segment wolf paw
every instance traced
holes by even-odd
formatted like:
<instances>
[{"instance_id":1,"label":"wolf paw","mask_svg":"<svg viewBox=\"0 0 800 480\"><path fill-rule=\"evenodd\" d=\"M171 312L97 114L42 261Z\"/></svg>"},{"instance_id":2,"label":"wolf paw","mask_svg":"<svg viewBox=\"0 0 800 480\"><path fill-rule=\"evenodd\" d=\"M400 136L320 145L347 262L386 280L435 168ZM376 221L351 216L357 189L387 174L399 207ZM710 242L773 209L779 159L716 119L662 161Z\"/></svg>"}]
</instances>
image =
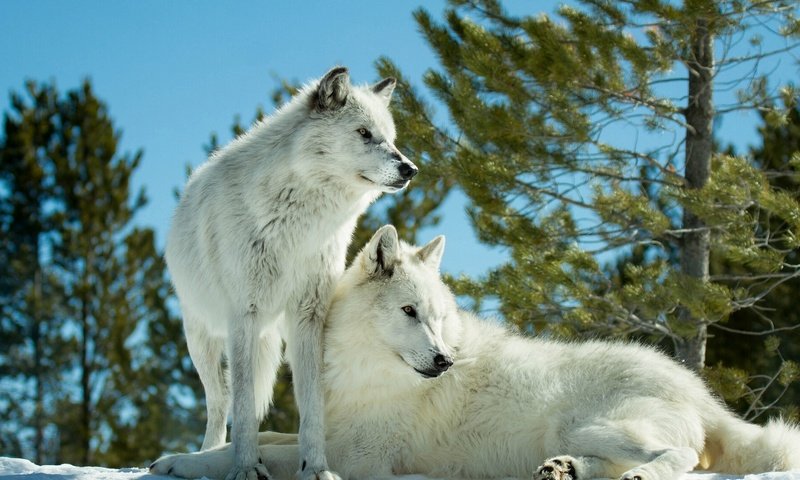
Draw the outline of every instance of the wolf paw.
<instances>
[{"instance_id":1,"label":"wolf paw","mask_svg":"<svg viewBox=\"0 0 800 480\"><path fill-rule=\"evenodd\" d=\"M574 458L569 456L560 456L548 459L539 467L533 476L533 480L577 480L575 469L573 465Z\"/></svg>"},{"instance_id":2,"label":"wolf paw","mask_svg":"<svg viewBox=\"0 0 800 480\"><path fill-rule=\"evenodd\" d=\"M236 467L231 470L225 478L225 480L272 480L265 466L261 463L258 463L253 466L248 468Z\"/></svg>"},{"instance_id":3,"label":"wolf paw","mask_svg":"<svg viewBox=\"0 0 800 480\"><path fill-rule=\"evenodd\" d=\"M164 475L185 478L193 478L200 474L200 476L205 476L205 471L202 466L193 461L195 457L193 457L189 454L176 454L162 457L154 462L149 466L149 472L154 475Z\"/></svg>"},{"instance_id":4,"label":"wolf paw","mask_svg":"<svg viewBox=\"0 0 800 480\"><path fill-rule=\"evenodd\" d=\"M164 475L185 478L198 478L202 477L217 478L221 478L225 475L225 471L216 471L213 460L204 452L189 454L177 454L164 456L152 463L149 467L149 472L154 475Z\"/></svg>"},{"instance_id":5,"label":"wolf paw","mask_svg":"<svg viewBox=\"0 0 800 480\"><path fill-rule=\"evenodd\" d=\"M185 478L200 478L204 477L213 479L236 478L257 480L261 478L268 479L266 468L260 463L250 470L255 473L249 474L242 469L233 468L234 461L232 448L221 448L191 453L168 455L162 457L149 466L150 473L157 475L168 475ZM233 470L237 470L237 475L232 476Z\"/></svg>"},{"instance_id":6,"label":"wolf paw","mask_svg":"<svg viewBox=\"0 0 800 480\"><path fill-rule=\"evenodd\" d=\"M149 465L149 473L155 475L172 475L174 459L175 456L165 456L155 461Z\"/></svg>"},{"instance_id":7,"label":"wolf paw","mask_svg":"<svg viewBox=\"0 0 800 480\"><path fill-rule=\"evenodd\" d=\"M626 472L620 477L620 480L648 480L649 477L643 469L637 469L633 469Z\"/></svg>"}]
</instances>

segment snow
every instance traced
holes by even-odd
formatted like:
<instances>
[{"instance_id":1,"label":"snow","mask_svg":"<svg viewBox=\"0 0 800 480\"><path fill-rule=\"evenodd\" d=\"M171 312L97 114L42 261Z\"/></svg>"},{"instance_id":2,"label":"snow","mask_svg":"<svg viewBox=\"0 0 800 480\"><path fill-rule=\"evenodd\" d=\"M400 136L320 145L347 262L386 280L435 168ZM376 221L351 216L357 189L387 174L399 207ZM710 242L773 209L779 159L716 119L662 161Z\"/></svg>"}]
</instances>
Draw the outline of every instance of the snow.
<instances>
[{"instance_id":1,"label":"snow","mask_svg":"<svg viewBox=\"0 0 800 480\"><path fill-rule=\"evenodd\" d=\"M0 457L0 479L5 480L131 480L135 479L148 480L175 480L173 477L150 475L147 468L133 468L113 469L98 467L80 467L67 464L54 466L50 465L39 466L27 460L7 457Z\"/></svg>"},{"instance_id":2,"label":"snow","mask_svg":"<svg viewBox=\"0 0 800 480\"><path fill-rule=\"evenodd\" d=\"M150 475L146 468L131 468L113 469L98 467L80 467L67 464L39 466L27 460L7 457L0 457L0 480L135 480L174 480L174 477L155 475ZM800 480L800 471L793 472L774 472L741 476L698 472L685 475L683 480ZM426 477L419 475L408 475L399 478L403 480L425 480Z\"/></svg>"}]
</instances>

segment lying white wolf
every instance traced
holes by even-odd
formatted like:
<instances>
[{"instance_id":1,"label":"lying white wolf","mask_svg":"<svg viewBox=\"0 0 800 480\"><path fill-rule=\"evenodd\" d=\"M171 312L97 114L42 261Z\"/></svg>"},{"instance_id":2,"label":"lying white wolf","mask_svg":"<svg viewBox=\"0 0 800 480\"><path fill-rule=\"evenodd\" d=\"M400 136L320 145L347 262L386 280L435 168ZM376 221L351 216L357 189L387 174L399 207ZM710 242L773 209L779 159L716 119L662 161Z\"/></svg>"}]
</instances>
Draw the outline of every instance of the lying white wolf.
<instances>
[{"instance_id":1,"label":"lying white wolf","mask_svg":"<svg viewBox=\"0 0 800 480\"><path fill-rule=\"evenodd\" d=\"M672 480L699 465L717 471L738 474L800 468L800 431L776 420L764 427L746 423L728 412L693 373L657 351L638 345L607 342L566 343L518 336L501 327L457 310L454 297L439 278L438 269L444 243L442 236L420 249L399 242L393 226L380 229L341 279L326 325L325 368L327 451L331 466L347 478L364 478L404 473L457 478L491 478L510 477L558 480L612 477L634 480ZM224 477L233 459L226 447L215 450L161 458L152 471L187 477ZM294 435L261 433L261 455L272 471L285 480L292 477L298 452Z\"/></svg>"},{"instance_id":2,"label":"lying white wolf","mask_svg":"<svg viewBox=\"0 0 800 480\"><path fill-rule=\"evenodd\" d=\"M276 372L281 360L281 340L285 340L288 359L292 369L300 415L300 468L303 479L330 479L324 448L322 373L322 329L336 281L344 269L346 251L358 216L383 192L395 192L405 187L418 169L394 147L395 130L388 106L396 81L390 77L372 86L353 87L346 69L339 66L305 88L286 105L219 152L193 173L182 195L167 242L166 259L181 306L189 350L206 392L208 418L203 450L225 442L227 413L232 412L231 438L236 460L227 465L230 480L268 476L268 471L259 459L257 436L259 423L270 403ZM227 357L227 374L222 358Z\"/></svg>"}]
</instances>

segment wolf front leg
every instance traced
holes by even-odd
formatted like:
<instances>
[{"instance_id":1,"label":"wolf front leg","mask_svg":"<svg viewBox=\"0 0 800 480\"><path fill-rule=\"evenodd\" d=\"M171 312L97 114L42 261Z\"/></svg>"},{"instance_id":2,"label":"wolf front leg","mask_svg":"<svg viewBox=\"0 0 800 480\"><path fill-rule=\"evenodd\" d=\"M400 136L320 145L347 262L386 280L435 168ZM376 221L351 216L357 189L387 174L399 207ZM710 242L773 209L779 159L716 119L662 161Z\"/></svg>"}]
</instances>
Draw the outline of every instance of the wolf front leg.
<instances>
[{"instance_id":1,"label":"wolf front leg","mask_svg":"<svg viewBox=\"0 0 800 480\"><path fill-rule=\"evenodd\" d=\"M276 369L278 365L266 366L262 365L261 358L265 352L265 347L259 334L259 320L256 312L250 311L230 323L229 346L230 371L233 402L233 418L231 430L231 441L234 453L234 463L225 480L268 480L269 474L259 457L258 442L258 428L260 421L256 408L256 367L262 367ZM259 371L257 375L274 377L274 373L267 371Z\"/></svg>"},{"instance_id":2,"label":"wolf front leg","mask_svg":"<svg viewBox=\"0 0 800 480\"><path fill-rule=\"evenodd\" d=\"M301 480L339 480L339 476L329 470L325 453L325 431L322 382L323 346L323 327L328 308L333 281L329 279L322 279L312 288L307 290L307 296L300 304L293 320L287 322L286 350L293 377L295 395L300 415L299 437L300 453L299 463Z\"/></svg>"}]
</instances>

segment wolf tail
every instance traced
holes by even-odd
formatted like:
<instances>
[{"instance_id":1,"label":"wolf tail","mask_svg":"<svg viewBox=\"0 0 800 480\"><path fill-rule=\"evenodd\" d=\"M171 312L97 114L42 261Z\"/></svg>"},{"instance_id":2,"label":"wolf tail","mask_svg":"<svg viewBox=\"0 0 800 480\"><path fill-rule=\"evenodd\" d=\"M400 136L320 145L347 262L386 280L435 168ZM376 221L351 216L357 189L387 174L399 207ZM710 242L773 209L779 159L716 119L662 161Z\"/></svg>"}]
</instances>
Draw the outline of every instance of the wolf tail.
<instances>
[{"instance_id":1,"label":"wolf tail","mask_svg":"<svg viewBox=\"0 0 800 480\"><path fill-rule=\"evenodd\" d=\"M714 471L735 474L743 474L800 469L800 427L776 419L770 420L766 425L760 426L743 421L717 404L711 416L707 419L705 448L701 458L701 466Z\"/></svg>"}]
</instances>

